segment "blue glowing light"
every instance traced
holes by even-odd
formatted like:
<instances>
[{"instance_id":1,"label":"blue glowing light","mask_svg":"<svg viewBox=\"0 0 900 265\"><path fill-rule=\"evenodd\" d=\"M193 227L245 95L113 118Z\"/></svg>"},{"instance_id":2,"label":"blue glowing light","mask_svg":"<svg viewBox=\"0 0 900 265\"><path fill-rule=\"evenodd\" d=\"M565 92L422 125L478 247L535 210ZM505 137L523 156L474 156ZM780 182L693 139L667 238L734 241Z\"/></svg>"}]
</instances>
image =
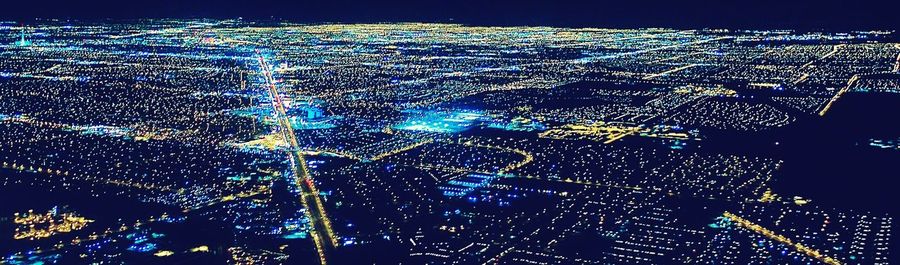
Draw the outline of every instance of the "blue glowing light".
<instances>
[{"instance_id":1,"label":"blue glowing light","mask_svg":"<svg viewBox=\"0 0 900 265\"><path fill-rule=\"evenodd\" d=\"M407 120L393 127L396 129L401 130L426 132L447 133L454 133L466 130L474 125L479 120L484 116L480 112L474 111L426 111L408 110L403 112L409 115Z\"/></svg>"}]
</instances>

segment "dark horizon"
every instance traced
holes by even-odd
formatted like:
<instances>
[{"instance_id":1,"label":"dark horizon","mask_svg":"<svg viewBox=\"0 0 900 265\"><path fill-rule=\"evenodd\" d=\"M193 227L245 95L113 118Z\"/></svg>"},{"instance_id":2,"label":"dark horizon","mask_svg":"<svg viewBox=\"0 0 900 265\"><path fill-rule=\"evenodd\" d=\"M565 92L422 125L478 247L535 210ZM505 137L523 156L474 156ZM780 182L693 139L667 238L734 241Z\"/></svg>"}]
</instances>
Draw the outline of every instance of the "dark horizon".
<instances>
[{"instance_id":1,"label":"dark horizon","mask_svg":"<svg viewBox=\"0 0 900 265\"><path fill-rule=\"evenodd\" d=\"M784 2L772 0L745 2L723 2L707 0L672 1L634 1L620 2L505 0L483 3L474 0L429 2L405 1L373 2L344 0L323 2L298 3L275 0L244 1L230 0L202 0L189 2L172 0L151 1L146 3L108 0L82 1L47 0L43 1L19 1L7 4L0 12L0 19L22 22L37 18L90 20L105 19L176 18L213 18L278 19L302 23L365 23L388 22L449 22L469 25L508 26L598 27L603 28L646 28L650 27L681 28L782 29L815 30L893 30L900 21L893 12L895 4L881 0L864 0L856 1L834 0L817 1L805 0Z\"/></svg>"}]
</instances>

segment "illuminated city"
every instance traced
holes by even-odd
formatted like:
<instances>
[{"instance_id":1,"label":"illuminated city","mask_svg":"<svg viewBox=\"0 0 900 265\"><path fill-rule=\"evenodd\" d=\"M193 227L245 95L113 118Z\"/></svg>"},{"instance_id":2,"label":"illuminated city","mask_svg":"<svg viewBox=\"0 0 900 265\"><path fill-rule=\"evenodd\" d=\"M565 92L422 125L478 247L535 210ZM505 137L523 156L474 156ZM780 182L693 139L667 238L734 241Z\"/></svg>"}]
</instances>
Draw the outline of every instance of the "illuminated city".
<instances>
[{"instance_id":1,"label":"illuminated city","mask_svg":"<svg viewBox=\"0 0 900 265\"><path fill-rule=\"evenodd\" d=\"M0 22L0 221L0 264L885 264L894 261L897 165L900 157L900 38L893 30L835 31L640 28L628 29L533 26L483 26L449 23L310 23L245 19L147 19L91 21L41 19Z\"/></svg>"}]
</instances>

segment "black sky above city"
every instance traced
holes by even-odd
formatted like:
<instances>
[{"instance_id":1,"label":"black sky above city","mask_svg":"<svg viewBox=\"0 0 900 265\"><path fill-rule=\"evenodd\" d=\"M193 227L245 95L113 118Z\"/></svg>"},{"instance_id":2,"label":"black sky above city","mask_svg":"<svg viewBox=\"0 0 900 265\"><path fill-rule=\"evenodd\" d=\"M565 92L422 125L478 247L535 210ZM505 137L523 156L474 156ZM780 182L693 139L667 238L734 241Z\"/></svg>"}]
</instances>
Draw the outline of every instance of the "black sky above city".
<instances>
[{"instance_id":1,"label":"black sky above city","mask_svg":"<svg viewBox=\"0 0 900 265\"><path fill-rule=\"evenodd\" d=\"M451 22L478 25L536 25L578 27L602 27L623 28L646 27L699 28L771 28L814 29L895 29L900 23L900 17L896 13L899 4L890 0L760 0L744 1L722 0L697 0L675 1L644 0L608 1L601 0L587 1L485 0L365 1L336 0L332 1L236 0L156 0L152 1L108 0L87 0L83 1L63 0L5 1L0 9L0 19L24 22L36 18L87 19L170 18L231 18L264 19L275 18L301 22L394 22L407 21L430 22Z\"/></svg>"}]
</instances>

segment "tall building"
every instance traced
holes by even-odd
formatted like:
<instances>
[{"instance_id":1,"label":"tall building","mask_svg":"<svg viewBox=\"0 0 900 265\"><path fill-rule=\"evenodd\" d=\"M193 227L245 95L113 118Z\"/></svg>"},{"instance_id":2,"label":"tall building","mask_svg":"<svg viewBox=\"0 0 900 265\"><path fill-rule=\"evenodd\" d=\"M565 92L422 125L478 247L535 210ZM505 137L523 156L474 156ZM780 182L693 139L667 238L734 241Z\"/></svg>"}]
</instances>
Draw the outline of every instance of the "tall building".
<instances>
[{"instance_id":1,"label":"tall building","mask_svg":"<svg viewBox=\"0 0 900 265\"><path fill-rule=\"evenodd\" d=\"M16 45L19 46L30 46L31 44L31 42L25 39L25 29L24 25L21 29L20 36L20 40L16 42Z\"/></svg>"}]
</instances>

